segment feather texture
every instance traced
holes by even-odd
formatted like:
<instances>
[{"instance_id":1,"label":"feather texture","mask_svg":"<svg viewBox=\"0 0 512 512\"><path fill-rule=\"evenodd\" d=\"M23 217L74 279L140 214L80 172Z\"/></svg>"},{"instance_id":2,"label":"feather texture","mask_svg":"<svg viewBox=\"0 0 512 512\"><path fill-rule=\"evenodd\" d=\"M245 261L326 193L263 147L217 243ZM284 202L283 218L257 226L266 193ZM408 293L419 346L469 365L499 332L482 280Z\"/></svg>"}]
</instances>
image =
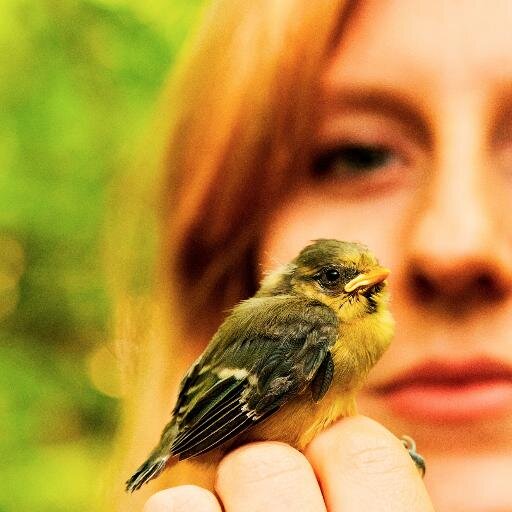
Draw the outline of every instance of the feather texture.
<instances>
[{"instance_id":1,"label":"feather texture","mask_svg":"<svg viewBox=\"0 0 512 512\"><path fill-rule=\"evenodd\" d=\"M354 398L368 372L389 345L393 331L393 321L387 306L387 294L384 281L389 273L365 247L359 244L332 240L318 240L303 249L294 260L266 277L256 295L236 306L212 339L201 356L192 366L181 383L176 404L158 445L127 483L127 490L134 490L157 475L168 465L215 450L215 456L201 457L202 461L218 460L233 444L258 439L272 439L284 441L302 450L317 434L341 416L354 413L356 409Z\"/></svg>"},{"instance_id":2,"label":"feather texture","mask_svg":"<svg viewBox=\"0 0 512 512\"><path fill-rule=\"evenodd\" d=\"M172 456L182 460L203 454L236 437L275 413L283 404L306 389L311 383L326 357L330 360L329 350L335 343L338 331L338 319L331 309L318 301L292 296L280 296L261 299L251 299L239 305L221 327L208 348L183 379L171 421L163 432L159 446L127 483L127 489L131 491L158 475ZM324 395L331 381L323 378L321 388Z\"/></svg>"}]
</instances>

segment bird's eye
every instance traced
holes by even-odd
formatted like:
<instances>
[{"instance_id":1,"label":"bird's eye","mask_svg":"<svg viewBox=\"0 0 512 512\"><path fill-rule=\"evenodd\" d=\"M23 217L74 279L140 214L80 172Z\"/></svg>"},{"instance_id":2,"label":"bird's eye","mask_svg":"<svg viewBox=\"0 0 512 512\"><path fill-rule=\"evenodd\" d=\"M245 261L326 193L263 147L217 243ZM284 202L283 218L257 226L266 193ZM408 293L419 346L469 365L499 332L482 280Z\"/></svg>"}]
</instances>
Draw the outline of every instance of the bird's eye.
<instances>
[{"instance_id":1,"label":"bird's eye","mask_svg":"<svg viewBox=\"0 0 512 512\"><path fill-rule=\"evenodd\" d=\"M341 278L341 273L335 268L329 268L322 270L318 276L318 279L321 285L325 287L330 288L336 287L339 283Z\"/></svg>"},{"instance_id":2,"label":"bird's eye","mask_svg":"<svg viewBox=\"0 0 512 512\"><path fill-rule=\"evenodd\" d=\"M339 280L340 276L340 274L338 270L334 269L329 269L325 271L324 275L325 279L329 282L335 282Z\"/></svg>"}]
</instances>

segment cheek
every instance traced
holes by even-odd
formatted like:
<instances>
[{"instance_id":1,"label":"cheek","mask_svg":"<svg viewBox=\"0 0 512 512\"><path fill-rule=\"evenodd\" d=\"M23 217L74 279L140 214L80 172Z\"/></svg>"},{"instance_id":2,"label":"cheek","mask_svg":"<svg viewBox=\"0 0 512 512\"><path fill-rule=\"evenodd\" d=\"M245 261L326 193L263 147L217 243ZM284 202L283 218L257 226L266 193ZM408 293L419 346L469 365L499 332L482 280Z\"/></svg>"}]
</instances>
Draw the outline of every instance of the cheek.
<instances>
[{"instance_id":1,"label":"cheek","mask_svg":"<svg viewBox=\"0 0 512 512\"><path fill-rule=\"evenodd\" d=\"M295 257L302 248L313 240L321 238L330 238L364 243L376 254L382 264L391 267L396 259L395 251L400 245L400 223L403 222L406 199L394 195L394 199L351 202L316 192L311 188L305 191L299 192L291 197L271 216L263 237L259 257L261 271L265 272L289 261Z\"/></svg>"}]
</instances>

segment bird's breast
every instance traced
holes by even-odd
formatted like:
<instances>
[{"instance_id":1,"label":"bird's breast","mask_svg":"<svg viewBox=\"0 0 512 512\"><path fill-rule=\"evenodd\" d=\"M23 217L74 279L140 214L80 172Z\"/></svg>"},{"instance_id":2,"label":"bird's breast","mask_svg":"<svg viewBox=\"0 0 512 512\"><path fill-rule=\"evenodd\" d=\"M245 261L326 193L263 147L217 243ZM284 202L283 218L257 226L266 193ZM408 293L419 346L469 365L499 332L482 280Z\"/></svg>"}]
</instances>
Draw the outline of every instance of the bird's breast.
<instances>
[{"instance_id":1,"label":"bird's breast","mask_svg":"<svg viewBox=\"0 0 512 512\"><path fill-rule=\"evenodd\" d=\"M350 388L357 388L361 386L368 372L383 354L390 344L394 331L394 319L387 308L379 311L373 315L366 315L348 324L341 323L337 340L331 351L335 368L335 379L339 384L343 383Z\"/></svg>"},{"instance_id":2,"label":"bird's breast","mask_svg":"<svg viewBox=\"0 0 512 512\"><path fill-rule=\"evenodd\" d=\"M356 414L357 410L353 393L347 393L334 384L319 403L313 402L309 388L303 394L287 403L277 412L263 423L254 427L248 434L248 440L275 440L287 443L300 450L304 449L315 436L339 418Z\"/></svg>"}]
</instances>

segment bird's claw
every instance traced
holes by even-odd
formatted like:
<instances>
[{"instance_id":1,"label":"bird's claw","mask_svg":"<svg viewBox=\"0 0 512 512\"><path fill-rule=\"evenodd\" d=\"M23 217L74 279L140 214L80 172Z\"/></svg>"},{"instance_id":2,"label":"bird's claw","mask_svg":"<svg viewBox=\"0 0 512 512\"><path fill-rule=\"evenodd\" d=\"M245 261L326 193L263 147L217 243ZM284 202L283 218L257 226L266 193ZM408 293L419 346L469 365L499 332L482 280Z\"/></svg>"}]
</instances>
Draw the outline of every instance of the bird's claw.
<instances>
[{"instance_id":1,"label":"bird's claw","mask_svg":"<svg viewBox=\"0 0 512 512\"><path fill-rule=\"evenodd\" d=\"M421 455L416 452L416 443L410 436L404 435L401 438L402 443L408 451L410 456L415 464L423 479L426 469L425 459Z\"/></svg>"}]
</instances>

